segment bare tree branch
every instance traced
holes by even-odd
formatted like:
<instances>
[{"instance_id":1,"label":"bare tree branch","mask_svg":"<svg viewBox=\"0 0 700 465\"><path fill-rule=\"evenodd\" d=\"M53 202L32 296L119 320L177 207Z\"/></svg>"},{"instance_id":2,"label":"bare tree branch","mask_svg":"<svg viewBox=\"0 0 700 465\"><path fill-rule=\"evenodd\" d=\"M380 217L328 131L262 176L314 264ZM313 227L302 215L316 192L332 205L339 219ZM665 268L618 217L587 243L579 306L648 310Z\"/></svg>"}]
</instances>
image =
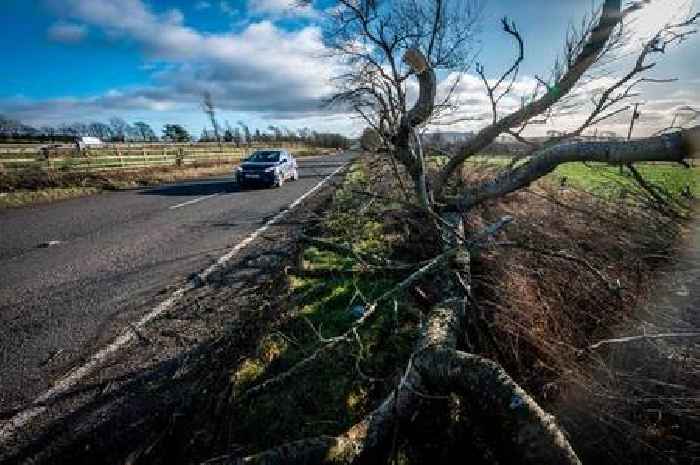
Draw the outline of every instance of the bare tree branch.
<instances>
[{"instance_id":1,"label":"bare tree branch","mask_svg":"<svg viewBox=\"0 0 700 465\"><path fill-rule=\"evenodd\" d=\"M446 165L439 174L434 187L435 195L439 198L448 180L465 159L489 145L495 138L506 130L520 125L532 117L543 113L557 102L570 91L587 70L595 63L622 17L621 0L606 0L599 20L579 54L565 73L553 86L549 87L546 94L529 104L481 130L463 149L462 153L450 159Z\"/></svg>"},{"instance_id":2,"label":"bare tree branch","mask_svg":"<svg viewBox=\"0 0 700 465\"><path fill-rule=\"evenodd\" d=\"M560 164L572 162L599 162L623 164L633 162L666 161L679 163L683 160L700 156L700 125L690 129L670 134L643 139L621 142L596 142L563 144L545 149L532 157L529 161L509 170L503 171L495 178L469 188L450 204L454 207L466 210L486 200L504 195L527 186L551 172Z\"/></svg>"},{"instance_id":3,"label":"bare tree branch","mask_svg":"<svg viewBox=\"0 0 700 465\"><path fill-rule=\"evenodd\" d=\"M671 338L691 338L700 337L700 332L679 332L675 333L646 334L635 336L630 336L618 338L602 340L587 347L592 350L598 349L604 345L620 343L635 342L633 341L647 340Z\"/></svg>"}]
</instances>

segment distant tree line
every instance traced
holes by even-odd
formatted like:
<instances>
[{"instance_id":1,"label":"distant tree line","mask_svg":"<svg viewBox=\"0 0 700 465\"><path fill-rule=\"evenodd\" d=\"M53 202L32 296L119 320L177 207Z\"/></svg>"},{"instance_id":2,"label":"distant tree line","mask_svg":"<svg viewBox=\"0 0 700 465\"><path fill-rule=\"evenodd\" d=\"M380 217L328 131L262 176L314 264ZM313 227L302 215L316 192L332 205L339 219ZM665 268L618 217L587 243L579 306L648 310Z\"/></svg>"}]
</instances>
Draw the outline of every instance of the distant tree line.
<instances>
[{"instance_id":1,"label":"distant tree line","mask_svg":"<svg viewBox=\"0 0 700 465\"><path fill-rule=\"evenodd\" d=\"M322 133L306 128L296 130L270 125L264 130L250 127L241 120L233 127L227 122L224 128L209 129L205 128L196 140L184 126L179 124L165 124L160 135L147 123L140 121L131 124L120 118L111 118L108 123L101 122L61 124L55 127L51 126L34 127L0 115L0 142L35 142L71 142L75 137L86 136L97 137L106 142L155 142L159 141L176 142L215 142L219 140L239 146L254 144L297 143L329 148L348 148L349 140L340 134L330 133Z\"/></svg>"},{"instance_id":2,"label":"distant tree line","mask_svg":"<svg viewBox=\"0 0 700 465\"><path fill-rule=\"evenodd\" d=\"M269 144L282 142L287 143L296 143L312 145L317 147L334 148L338 147L345 148L349 147L349 141L346 137L336 133L322 133L306 128L294 130L284 127L269 125L266 131L250 128L240 120L235 127L226 122L220 136L224 142L233 143L238 146L253 143ZM217 142L217 132L204 127L198 140L205 142Z\"/></svg>"}]
</instances>

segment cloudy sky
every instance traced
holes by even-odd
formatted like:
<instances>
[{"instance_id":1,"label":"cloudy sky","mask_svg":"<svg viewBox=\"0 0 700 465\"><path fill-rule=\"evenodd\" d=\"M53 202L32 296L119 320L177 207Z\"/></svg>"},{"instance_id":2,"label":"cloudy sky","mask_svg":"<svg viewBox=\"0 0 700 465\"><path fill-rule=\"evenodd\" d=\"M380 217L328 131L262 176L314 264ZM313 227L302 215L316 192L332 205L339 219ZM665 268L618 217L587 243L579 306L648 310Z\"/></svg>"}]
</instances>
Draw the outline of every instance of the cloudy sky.
<instances>
[{"instance_id":1,"label":"cloudy sky","mask_svg":"<svg viewBox=\"0 0 700 465\"><path fill-rule=\"evenodd\" d=\"M196 134L207 124L199 106L203 92L211 92L220 108L220 119L234 124L240 119L262 129L271 124L356 134L362 124L339 112L322 109L318 104L332 89L330 78L339 70L324 57L319 25L325 10L333 6L333 0L316 0L310 8L292 8L291 0L2 0L0 46L5 55L0 63L0 113L34 125L56 125L63 122L105 120L116 115L130 121L144 120L159 129L164 123L182 123ZM534 75L545 76L560 49L567 25L589 11L596 0L484 0L483 33L479 36L482 62L492 77L509 65L514 47L499 29L499 18L507 14L516 21L526 42L526 57L516 89L526 89L534 83ZM646 103L640 125L642 134L669 124L675 111L686 104L700 109L700 40L695 37L663 57L651 75L658 78L679 78L678 82L645 87L639 99ZM700 0L654 0L634 25L640 38L688 6L699 10ZM478 115L487 110L482 87L473 74L464 75L458 93L464 115ZM574 117L560 119L536 130L552 129L575 124ZM626 117L622 115L605 129L624 131ZM455 129L476 129L480 123L471 122Z\"/></svg>"}]
</instances>

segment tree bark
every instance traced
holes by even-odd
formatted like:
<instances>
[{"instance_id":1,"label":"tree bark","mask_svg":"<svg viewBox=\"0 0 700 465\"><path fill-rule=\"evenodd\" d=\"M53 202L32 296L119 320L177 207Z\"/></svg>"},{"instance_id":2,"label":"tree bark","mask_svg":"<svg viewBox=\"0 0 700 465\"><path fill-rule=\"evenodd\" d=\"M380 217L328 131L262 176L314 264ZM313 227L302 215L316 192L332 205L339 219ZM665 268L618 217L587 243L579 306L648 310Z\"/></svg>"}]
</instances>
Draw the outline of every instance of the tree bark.
<instances>
[{"instance_id":1,"label":"tree bark","mask_svg":"<svg viewBox=\"0 0 700 465\"><path fill-rule=\"evenodd\" d=\"M396 157L406 168L414 183L414 189L418 196L421 206L426 209L430 207L430 203L427 188L424 163L422 151L422 147L418 143L415 152L411 147L411 138L415 133L415 128L426 122L434 110L434 102L437 90L437 84L435 72L429 65L424 55L418 49L408 49L404 56L404 60L416 74L419 82L419 96L415 104L402 118L396 135L393 140Z\"/></svg>"},{"instance_id":2,"label":"tree bark","mask_svg":"<svg viewBox=\"0 0 700 465\"><path fill-rule=\"evenodd\" d=\"M415 358L414 364L428 388L428 392L434 395L455 394L478 410L482 415L498 424L500 436L507 437L511 444L502 444L498 447L508 447L517 454L518 463L527 464L551 465L580 464L579 460L553 416L549 415L494 361L475 355L455 350L435 347Z\"/></svg>"}]
</instances>

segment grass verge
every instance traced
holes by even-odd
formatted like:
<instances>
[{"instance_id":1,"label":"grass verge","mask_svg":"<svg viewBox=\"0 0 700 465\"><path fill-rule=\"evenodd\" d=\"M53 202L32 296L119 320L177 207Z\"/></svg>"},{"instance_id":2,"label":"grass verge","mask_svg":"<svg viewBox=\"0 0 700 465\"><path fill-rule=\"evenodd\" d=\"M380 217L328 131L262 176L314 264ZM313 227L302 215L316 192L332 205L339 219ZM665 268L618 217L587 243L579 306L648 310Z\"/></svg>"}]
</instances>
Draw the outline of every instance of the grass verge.
<instances>
[{"instance_id":1,"label":"grass verge","mask_svg":"<svg viewBox=\"0 0 700 465\"><path fill-rule=\"evenodd\" d=\"M204 166L190 166L182 168L172 167L151 168L135 171L114 171L98 173L94 172L48 172L39 170L0 175L0 208L17 207L41 203L46 203L100 193L105 191L152 186L167 183L210 176L228 175L235 164Z\"/></svg>"},{"instance_id":2,"label":"grass verge","mask_svg":"<svg viewBox=\"0 0 700 465\"><path fill-rule=\"evenodd\" d=\"M101 189L93 187L70 187L68 188L50 188L33 191L18 191L6 193L0 193L0 209L5 208L19 207L29 205L47 203L100 193Z\"/></svg>"},{"instance_id":3,"label":"grass verge","mask_svg":"<svg viewBox=\"0 0 700 465\"><path fill-rule=\"evenodd\" d=\"M313 247L307 247L300 253L304 269L326 272L326 277L290 277L288 291L291 304L285 317L262 338L253 352L231 369L228 420L226 427L226 436L235 438L247 454L287 441L321 435L336 434L350 427L370 411L392 388L411 351L418 329L418 311L411 311L402 303L403 310L399 313L391 302L383 305L378 318L358 330L356 340L324 353L313 365L284 384L239 402L238 398L251 387L284 372L323 344L322 338L331 338L346 332L371 301L396 284L398 277L337 274L333 270L356 269L362 265L356 259ZM370 174L366 165L357 163L350 170L343 183L336 192L323 221L311 227L307 233L340 243L353 243L357 252L385 256L391 247L383 234L379 213L356 196L353 191L366 188ZM364 207L363 216L357 214Z\"/></svg>"}]
</instances>

